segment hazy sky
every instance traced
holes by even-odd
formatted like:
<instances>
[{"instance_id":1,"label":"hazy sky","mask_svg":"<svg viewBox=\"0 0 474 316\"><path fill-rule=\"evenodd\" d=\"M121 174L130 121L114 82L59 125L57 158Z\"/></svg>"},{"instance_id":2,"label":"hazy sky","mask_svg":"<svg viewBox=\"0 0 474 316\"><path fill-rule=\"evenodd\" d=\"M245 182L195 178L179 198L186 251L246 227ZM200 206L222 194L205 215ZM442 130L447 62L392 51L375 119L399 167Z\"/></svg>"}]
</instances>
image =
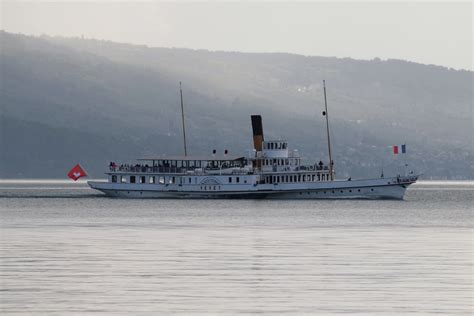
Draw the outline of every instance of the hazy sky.
<instances>
[{"instance_id":1,"label":"hazy sky","mask_svg":"<svg viewBox=\"0 0 474 316\"><path fill-rule=\"evenodd\" d=\"M164 47L180 47L215 50L255 52L287 52L307 55L349 57L360 59L371 59L375 57L404 59L418 62L472 70L473 38L473 5L471 1L463 2L395 2L383 1L375 2L351 1L347 2L323 1L302 2L284 1L195 2L176 1L172 2L152 1L62 1L58 2L34 1L1 1L1 29L11 32L37 35L41 34L84 37Z\"/></svg>"}]
</instances>

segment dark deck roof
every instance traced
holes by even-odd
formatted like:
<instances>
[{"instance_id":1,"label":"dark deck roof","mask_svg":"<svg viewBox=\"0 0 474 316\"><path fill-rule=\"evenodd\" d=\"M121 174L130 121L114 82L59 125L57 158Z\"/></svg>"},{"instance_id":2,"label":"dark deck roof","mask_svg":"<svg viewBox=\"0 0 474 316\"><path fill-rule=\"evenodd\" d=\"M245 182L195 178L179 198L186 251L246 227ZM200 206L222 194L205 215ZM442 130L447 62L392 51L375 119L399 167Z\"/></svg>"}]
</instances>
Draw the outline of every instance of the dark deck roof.
<instances>
[{"instance_id":1,"label":"dark deck roof","mask_svg":"<svg viewBox=\"0 0 474 316\"><path fill-rule=\"evenodd\" d=\"M238 156L226 155L228 156L220 155L211 155L207 156L168 156L150 157L140 158L136 160L145 161L153 161L151 160L160 161L166 160L187 161L197 161L195 160L204 161L229 161L240 160L246 158L243 156Z\"/></svg>"}]
</instances>

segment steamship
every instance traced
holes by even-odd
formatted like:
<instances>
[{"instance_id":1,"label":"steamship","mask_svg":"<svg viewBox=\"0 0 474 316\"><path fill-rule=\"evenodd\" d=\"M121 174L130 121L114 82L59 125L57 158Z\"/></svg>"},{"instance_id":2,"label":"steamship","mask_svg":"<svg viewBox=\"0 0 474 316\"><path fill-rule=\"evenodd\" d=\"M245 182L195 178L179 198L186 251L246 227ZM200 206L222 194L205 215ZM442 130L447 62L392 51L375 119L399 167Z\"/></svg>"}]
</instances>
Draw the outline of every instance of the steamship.
<instances>
[{"instance_id":1,"label":"steamship","mask_svg":"<svg viewBox=\"0 0 474 316\"><path fill-rule=\"evenodd\" d=\"M328 142L329 160L326 164L321 161L310 164L303 164L298 150L291 150L286 140L265 140L263 132L262 117L258 115L251 115L254 148L248 151L245 155L232 156L226 150L223 155L218 155L215 150L212 155L201 157L187 155L185 135L183 103L181 90L181 107L183 116L184 156L176 157L149 157L138 159L134 164L124 164L110 163L106 181L88 181L89 186L111 197L134 198L251 198L284 199L403 199L407 187L416 182L418 175L401 175L368 179L335 179L334 163L331 156L331 144L329 136L329 121L327 111L326 90L324 86L325 110Z\"/></svg>"}]
</instances>

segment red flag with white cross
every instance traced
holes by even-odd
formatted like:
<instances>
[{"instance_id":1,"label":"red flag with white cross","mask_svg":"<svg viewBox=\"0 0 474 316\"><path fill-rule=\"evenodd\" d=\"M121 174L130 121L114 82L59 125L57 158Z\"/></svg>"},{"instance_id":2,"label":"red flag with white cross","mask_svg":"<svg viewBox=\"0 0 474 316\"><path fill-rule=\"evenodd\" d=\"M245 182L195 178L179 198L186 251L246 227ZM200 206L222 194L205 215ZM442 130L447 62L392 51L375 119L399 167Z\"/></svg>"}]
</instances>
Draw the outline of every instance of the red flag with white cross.
<instances>
[{"instance_id":1,"label":"red flag with white cross","mask_svg":"<svg viewBox=\"0 0 474 316\"><path fill-rule=\"evenodd\" d=\"M87 175L87 174L84 169L79 165L81 164L78 164L72 168L69 172L67 176L75 181L82 177L86 177Z\"/></svg>"}]
</instances>

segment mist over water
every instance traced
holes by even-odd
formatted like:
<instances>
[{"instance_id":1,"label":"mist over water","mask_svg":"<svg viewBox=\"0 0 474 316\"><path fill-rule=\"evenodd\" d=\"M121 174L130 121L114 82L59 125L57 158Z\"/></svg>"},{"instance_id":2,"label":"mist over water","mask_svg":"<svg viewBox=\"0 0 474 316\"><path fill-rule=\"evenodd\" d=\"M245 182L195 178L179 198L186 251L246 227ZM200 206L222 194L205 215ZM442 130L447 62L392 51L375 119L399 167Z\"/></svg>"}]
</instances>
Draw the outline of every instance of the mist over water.
<instances>
[{"instance_id":1,"label":"mist over water","mask_svg":"<svg viewBox=\"0 0 474 316\"><path fill-rule=\"evenodd\" d=\"M473 182L426 182L410 187L404 201L276 201L254 200L132 200L107 198L87 188L85 184L56 181L0 181L0 311L4 314L16 313L33 314L58 314L98 312L106 314L133 313L189 314L206 313L223 315L240 313L303 314L343 314L352 313L380 315L407 314L427 315L432 314L467 315L472 314L472 226L472 206L474 187Z\"/></svg>"}]
</instances>

